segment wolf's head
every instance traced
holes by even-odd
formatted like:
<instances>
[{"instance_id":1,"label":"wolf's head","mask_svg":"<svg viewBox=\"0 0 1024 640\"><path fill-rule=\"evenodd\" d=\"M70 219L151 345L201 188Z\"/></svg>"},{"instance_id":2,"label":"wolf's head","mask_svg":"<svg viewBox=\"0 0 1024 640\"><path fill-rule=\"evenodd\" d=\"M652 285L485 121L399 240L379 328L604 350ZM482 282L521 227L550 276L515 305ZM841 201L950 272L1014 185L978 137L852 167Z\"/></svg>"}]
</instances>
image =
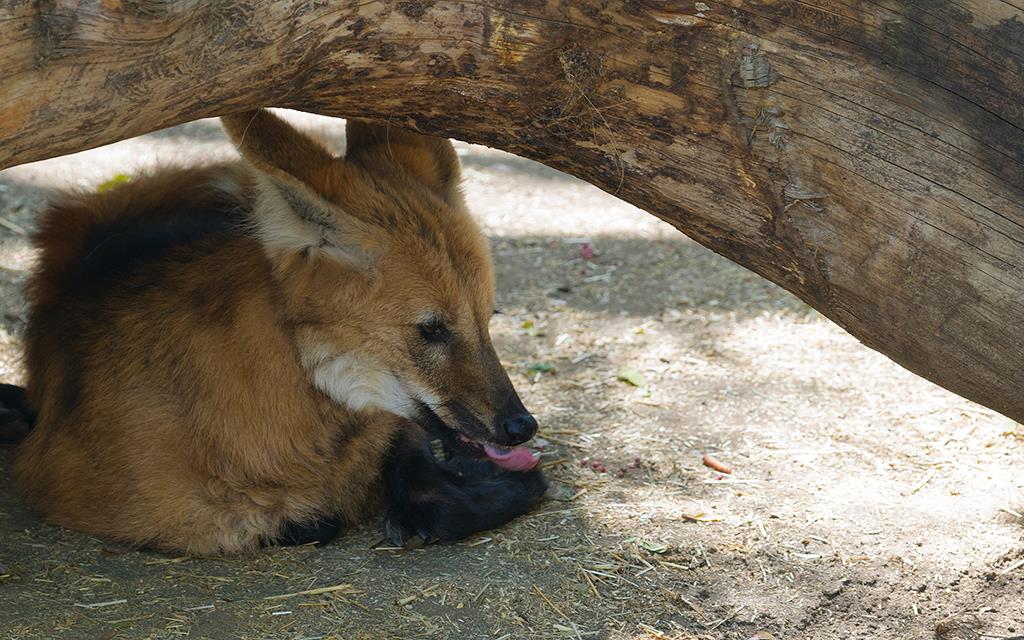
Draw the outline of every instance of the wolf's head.
<instances>
[{"instance_id":1,"label":"wolf's head","mask_svg":"<svg viewBox=\"0 0 1024 640\"><path fill-rule=\"evenodd\" d=\"M303 364L318 390L354 410L384 410L433 426L453 443L483 451L500 466L525 469L536 462L527 449L514 447L532 438L538 426L519 398L491 345L488 327L494 308L494 275L486 241L468 212L459 189L460 164L450 141L360 121L348 122L346 156L338 157L270 112L262 110L223 117L225 128L254 171L256 191L252 222L279 279Z\"/></svg>"}]
</instances>

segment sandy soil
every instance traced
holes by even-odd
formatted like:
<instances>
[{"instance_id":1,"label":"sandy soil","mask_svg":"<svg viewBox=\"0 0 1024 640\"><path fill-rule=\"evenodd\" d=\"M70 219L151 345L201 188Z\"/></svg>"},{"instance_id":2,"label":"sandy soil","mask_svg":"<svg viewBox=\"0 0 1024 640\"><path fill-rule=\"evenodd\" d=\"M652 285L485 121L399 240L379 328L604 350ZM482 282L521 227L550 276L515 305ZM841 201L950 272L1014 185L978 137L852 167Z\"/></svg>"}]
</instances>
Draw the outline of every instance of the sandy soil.
<instances>
[{"instance_id":1,"label":"sandy soil","mask_svg":"<svg viewBox=\"0 0 1024 640\"><path fill-rule=\"evenodd\" d=\"M499 278L499 314L492 330L499 351L548 442L544 462L554 486L537 512L465 543L404 551L383 546L376 520L322 548L272 549L253 557L200 560L130 550L39 522L9 489L10 451L0 451L0 638L445 638L772 639L784 640L1024 638L1024 428L909 374L868 349L793 297L690 241L659 221L581 182L525 160L483 148L460 145L469 200L492 240ZM215 122L201 121L101 149L0 172L0 381L19 381L24 311L20 290L33 259L25 235L52 188L92 188L115 175L160 163L224 157L232 153ZM338 122L302 118L337 143ZM701 464L707 452L734 468L729 476Z\"/></svg>"}]
</instances>

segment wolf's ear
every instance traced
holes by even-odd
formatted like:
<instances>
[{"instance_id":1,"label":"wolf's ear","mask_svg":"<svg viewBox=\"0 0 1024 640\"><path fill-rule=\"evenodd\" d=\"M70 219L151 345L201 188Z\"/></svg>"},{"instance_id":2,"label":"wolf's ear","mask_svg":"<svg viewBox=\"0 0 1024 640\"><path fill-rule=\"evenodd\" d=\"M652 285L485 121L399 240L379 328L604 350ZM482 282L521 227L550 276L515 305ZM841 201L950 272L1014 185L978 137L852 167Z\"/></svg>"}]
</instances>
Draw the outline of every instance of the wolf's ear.
<instances>
[{"instance_id":1,"label":"wolf's ear","mask_svg":"<svg viewBox=\"0 0 1024 640\"><path fill-rule=\"evenodd\" d=\"M286 180L295 180L315 190L316 176L334 160L332 154L321 145L269 111L261 109L221 117L225 129L243 157L262 172Z\"/></svg>"},{"instance_id":2,"label":"wolf's ear","mask_svg":"<svg viewBox=\"0 0 1024 640\"><path fill-rule=\"evenodd\" d=\"M221 117L224 128L242 155L257 171L257 198L255 215L260 238L268 249L290 252L324 252L356 266L365 266L367 255L362 247L363 227L337 205L327 200L324 196L332 165L339 162L326 148L269 111L261 109Z\"/></svg>"},{"instance_id":3,"label":"wolf's ear","mask_svg":"<svg viewBox=\"0 0 1024 640\"><path fill-rule=\"evenodd\" d=\"M394 165L403 169L411 176L426 186L453 207L464 208L464 201L460 189L461 177L460 162L449 139L423 135L391 125L373 123L365 120L351 119L346 122L346 160L370 168L383 163Z\"/></svg>"}]
</instances>

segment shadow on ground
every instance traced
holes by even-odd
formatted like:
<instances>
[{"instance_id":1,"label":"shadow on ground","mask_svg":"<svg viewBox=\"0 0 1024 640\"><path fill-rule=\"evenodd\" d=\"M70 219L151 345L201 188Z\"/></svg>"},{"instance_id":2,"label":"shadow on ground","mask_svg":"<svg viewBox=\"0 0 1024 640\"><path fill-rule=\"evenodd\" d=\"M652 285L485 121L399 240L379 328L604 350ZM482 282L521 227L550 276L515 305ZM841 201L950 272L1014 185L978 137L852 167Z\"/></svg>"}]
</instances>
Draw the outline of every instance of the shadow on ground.
<instances>
[{"instance_id":1,"label":"shadow on ground","mask_svg":"<svg viewBox=\"0 0 1024 640\"><path fill-rule=\"evenodd\" d=\"M922 381L862 346L791 296L703 249L633 208L541 165L477 147L459 146L467 174L466 194L493 243L501 309L492 326L496 347L526 403L540 419L552 492L538 511L503 528L456 545L399 551L380 545L379 514L324 548L270 549L248 558L194 559L128 549L37 522L9 488L10 451L0 452L0 638L469 638L748 639L760 631L779 639L819 640L1008 637L1024 635L1024 511L1019 463L1024 454L1024 434L1017 425ZM201 121L92 152L0 173L0 255L0 380L20 380L21 288L33 260L24 235L53 185L90 184L168 156L181 161L229 154L216 123ZM732 466L728 476L702 466L705 452Z\"/></svg>"}]
</instances>

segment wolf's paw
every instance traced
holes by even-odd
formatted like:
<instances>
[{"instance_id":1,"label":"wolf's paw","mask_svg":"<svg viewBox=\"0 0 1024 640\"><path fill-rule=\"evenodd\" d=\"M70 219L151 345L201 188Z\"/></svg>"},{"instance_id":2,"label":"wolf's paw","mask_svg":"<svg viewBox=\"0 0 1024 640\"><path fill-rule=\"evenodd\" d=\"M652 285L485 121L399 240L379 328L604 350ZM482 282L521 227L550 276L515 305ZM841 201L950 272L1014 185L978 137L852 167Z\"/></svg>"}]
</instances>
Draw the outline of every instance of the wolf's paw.
<instances>
[{"instance_id":1,"label":"wolf's paw","mask_svg":"<svg viewBox=\"0 0 1024 640\"><path fill-rule=\"evenodd\" d=\"M25 389L14 385L6 384L0 384L0 445L13 445L18 443L27 436L35 420L35 416L27 405Z\"/></svg>"}]
</instances>

